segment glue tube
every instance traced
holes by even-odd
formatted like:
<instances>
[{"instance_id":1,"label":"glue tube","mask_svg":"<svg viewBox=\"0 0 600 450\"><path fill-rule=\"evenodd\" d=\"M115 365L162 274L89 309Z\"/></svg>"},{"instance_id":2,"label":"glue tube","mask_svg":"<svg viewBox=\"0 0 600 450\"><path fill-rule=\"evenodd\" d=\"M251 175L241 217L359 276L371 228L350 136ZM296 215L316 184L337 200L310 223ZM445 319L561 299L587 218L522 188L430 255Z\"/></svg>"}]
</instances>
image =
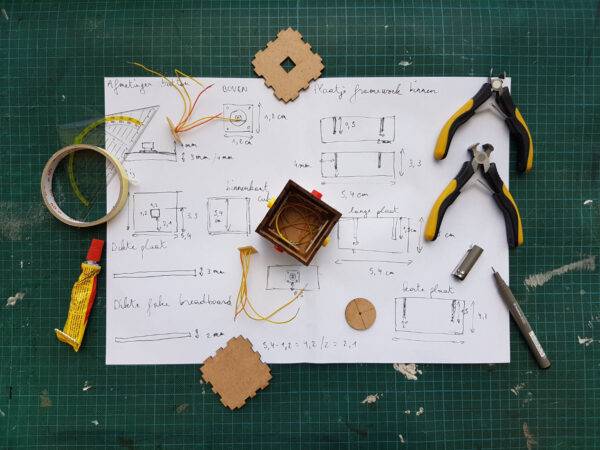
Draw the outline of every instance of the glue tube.
<instances>
[{"instance_id":1,"label":"glue tube","mask_svg":"<svg viewBox=\"0 0 600 450\"><path fill-rule=\"evenodd\" d=\"M103 240L93 239L87 254L86 261L81 264L82 272L72 289L70 305L67 319L63 330L54 329L58 340L68 344L77 352L81 345L89 317L96 295L97 281L97 277L100 272L101 268L98 263L101 259L104 242Z\"/></svg>"}]
</instances>

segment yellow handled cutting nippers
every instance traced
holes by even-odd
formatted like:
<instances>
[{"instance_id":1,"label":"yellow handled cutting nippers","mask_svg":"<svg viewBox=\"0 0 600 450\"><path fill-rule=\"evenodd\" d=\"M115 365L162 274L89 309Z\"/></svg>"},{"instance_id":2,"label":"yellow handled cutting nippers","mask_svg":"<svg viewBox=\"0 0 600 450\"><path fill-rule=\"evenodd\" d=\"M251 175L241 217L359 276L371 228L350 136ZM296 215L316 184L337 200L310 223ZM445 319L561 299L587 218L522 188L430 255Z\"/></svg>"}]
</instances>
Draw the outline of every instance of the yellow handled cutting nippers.
<instances>
[{"instance_id":1,"label":"yellow handled cutting nippers","mask_svg":"<svg viewBox=\"0 0 600 450\"><path fill-rule=\"evenodd\" d=\"M518 108L514 105L509 88L503 85L505 77L504 73L496 77L489 77L487 82L483 84L479 91L448 119L444 125L439 135L434 152L435 159L440 160L446 157L453 137L458 128L469 120L476 113L490 108L503 118L509 129L510 135L517 147L517 156L516 167L518 172L527 172L531 170L533 165L533 144L530 130Z\"/></svg>"},{"instance_id":2,"label":"yellow handled cutting nippers","mask_svg":"<svg viewBox=\"0 0 600 450\"><path fill-rule=\"evenodd\" d=\"M434 203L426 223L424 235L429 242L437 238L444 215L449 206L456 200L467 183L479 170L493 194L494 198L504 217L508 244L511 248L517 247L523 243L523 232L520 214L512 195L498 173L495 163L490 162L490 155L493 150L492 144L484 144L479 149L479 144L473 144L468 150L472 156L471 161L466 161L455 178L450 182Z\"/></svg>"}]
</instances>

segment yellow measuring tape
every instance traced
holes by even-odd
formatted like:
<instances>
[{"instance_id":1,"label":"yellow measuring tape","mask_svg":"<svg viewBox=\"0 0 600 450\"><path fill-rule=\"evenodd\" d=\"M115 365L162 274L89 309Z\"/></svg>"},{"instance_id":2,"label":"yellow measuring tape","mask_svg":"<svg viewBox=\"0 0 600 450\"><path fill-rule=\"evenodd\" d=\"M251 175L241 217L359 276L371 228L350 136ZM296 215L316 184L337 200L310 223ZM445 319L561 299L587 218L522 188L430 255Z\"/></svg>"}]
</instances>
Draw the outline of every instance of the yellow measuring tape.
<instances>
[{"instance_id":1,"label":"yellow measuring tape","mask_svg":"<svg viewBox=\"0 0 600 450\"><path fill-rule=\"evenodd\" d=\"M78 227L89 227L104 223L112 219L120 212L127 202L129 182L125 170L120 161L112 154L104 149L96 146L85 144L78 144L65 147L56 152L46 164L43 170L41 180L41 191L43 200L46 206L55 217L62 222L68 225ZM101 154L113 165L119 177L119 181L120 189L118 198L112 209L104 216L94 221L86 222L72 218L62 211L55 198L52 188L52 184L54 173L60 162L69 155L82 150L90 150Z\"/></svg>"},{"instance_id":2,"label":"yellow measuring tape","mask_svg":"<svg viewBox=\"0 0 600 450\"><path fill-rule=\"evenodd\" d=\"M83 129L74 139L74 144L81 144L87 135L97 127L107 122L128 122L140 127L143 123L137 119L128 116L116 115L114 116L109 116L96 120ZM74 154L71 154L69 157L67 170L71 187L74 193L81 203L88 207L90 206L90 202L83 194L79 188L74 171Z\"/></svg>"}]
</instances>

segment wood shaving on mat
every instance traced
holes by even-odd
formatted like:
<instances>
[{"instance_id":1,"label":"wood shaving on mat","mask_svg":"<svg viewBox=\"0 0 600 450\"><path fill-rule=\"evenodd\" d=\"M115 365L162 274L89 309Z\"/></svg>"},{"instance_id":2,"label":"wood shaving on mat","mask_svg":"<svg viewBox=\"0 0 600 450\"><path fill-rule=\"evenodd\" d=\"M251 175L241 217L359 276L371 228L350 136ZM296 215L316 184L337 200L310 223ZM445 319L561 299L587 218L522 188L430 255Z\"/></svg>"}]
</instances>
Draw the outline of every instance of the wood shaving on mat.
<instances>
[{"instance_id":1,"label":"wood shaving on mat","mask_svg":"<svg viewBox=\"0 0 600 450\"><path fill-rule=\"evenodd\" d=\"M8 297L6 305L8 307L12 307L14 306L25 297L25 293L23 292L18 292L13 296Z\"/></svg>"},{"instance_id":2,"label":"wood shaving on mat","mask_svg":"<svg viewBox=\"0 0 600 450\"><path fill-rule=\"evenodd\" d=\"M534 438L534 436L529 429L528 425L527 423L523 423L522 427L524 436L526 439L526 446L528 450L532 450L537 444L537 442Z\"/></svg>"},{"instance_id":3,"label":"wood shaving on mat","mask_svg":"<svg viewBox=\"0 0 600 450\"><path fill-rule=\"evenodd\" d=\"M379 400L380 396L380 395L376 393L377 394L371 394L366 396L361 402L363 404L373 404L377 402Z\"/></svg>"},{"instance_id":4,"label":"wood shaving on mat","mask_svg":"<svg viewBox=\"0 0 600 450\"><path fill-rule=\"evenodd\" d=\"M401 363L394 363L393 366L394 369L401 374L408 380L418 380L418 375L422 375L422 371L418 369L416 364L412 363L407 364Z\"/></svg>"},{"instance_id":5,"label":"wood shaving on mat","mask_svg":"<svg viewBox=\"0 0 600 450\"><path fill-rule=\"evenodd\" d=\"M575 262L574 262L546 272L530 275L524 280L524 284L529 288L534 288L542 286L555 277L577 270L593 272L596 268L595 260L595 256L591 256Z\"/></svg>"},{"instance_id":6,"label":"wood shaving on mat","mask_svg":"<svg viewBox=\"0 0 600 450\"><path fill-rule=\"evenodd\" d=\"M516 385L512 388L510 390L515 396L519 396L519 393L526 387L526 383L523 382Z\"/></svg>"},{"instance_id":7,"label":"wood shaving on mat","mask_svg":"<svg viewBox=\"0 0 600 450\"><path fill-rule=\"evenodd\" d=\"M53 403L49 396L49 393L47 389L44 389L39 396L40 405L39 403L40 408L47 408L51 407Z\"/></svg>"}]
</instances>

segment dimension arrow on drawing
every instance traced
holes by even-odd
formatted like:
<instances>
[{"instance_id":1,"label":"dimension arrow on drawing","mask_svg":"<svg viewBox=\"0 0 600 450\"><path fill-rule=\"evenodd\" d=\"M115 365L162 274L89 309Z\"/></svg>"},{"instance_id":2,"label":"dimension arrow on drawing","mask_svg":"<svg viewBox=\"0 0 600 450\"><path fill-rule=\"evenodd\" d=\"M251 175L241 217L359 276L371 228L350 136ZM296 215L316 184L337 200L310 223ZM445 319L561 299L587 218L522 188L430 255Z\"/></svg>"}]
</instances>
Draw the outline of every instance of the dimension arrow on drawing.
<instances>
[{"instance_id":1,"label":"dimension arrow on drawing","mask_svg":"<svg viewBox=\"0 0 600 450\"><path fill-rule=\"evenodd\" d=\"M400 152L400 166L399 175L402 176L405 174L403 164L404 153L405 153L403 148Z\"/></svg>"},{"instance_id":2,"label":"dimension arrow on drawing","mask_svg":"<svg viewBox=\"0 0 600 450\"><path fill-rule=\"evenodd\" d=\"M417 252L420 253L422 252L423 248L423 242L422 238L423 234L423 225L424 221L423 217L420 217L419 222L419 232L417 248Z\"/></svg>"},{"instance_id":3,"label":"dimension arrow on drawing","mask_svg":"<svg viewBox=\"0 0 600 450\"><path fill-rule=\"evenodd\" d=\"M470 328L471 333L474 333L475 331L474 325L475 315L475 302L472 302L470 307L471 309L471 317L472 321L471 326L471 330Z\"/></svg>"},{"instance_id":4,"label":"dimension arrow on drawing","mask_svg":"<svg viewBox=\"0 0 600 450\"><path fill-rule=\"evenodd\" d=\"M262 106L260 102L258 104L258 123L257 134L260 134L261 113L261 106Z\"/></svg>"},{"instance_id":5,"label":"dimension arrow on drawing","mask_svg":"<svg viewBox=\"0 0 600 450\"><path fill-rule=\"evenodd\" d=\"M340 264L348 262L377 263L401 264L408 265L412 264L413 260L401 261L388 260L384 260L356 259L336 259L334 264Z\"/></svg>"},{"instance_id":6,"label":"dimension arrow on drawing","mask_svg":"<svg viewBox=\"0 0 600 450\"><path fill-rule=\"evenodd\" d=\"M397 341L402 341L400 340L409 341L421 342L434 343L450 343L459 344L463 344L466 342L463 340L436 340L420 339L416 339L397 337L393 337L392 340Z\"/></svg>"}]
</instances>

